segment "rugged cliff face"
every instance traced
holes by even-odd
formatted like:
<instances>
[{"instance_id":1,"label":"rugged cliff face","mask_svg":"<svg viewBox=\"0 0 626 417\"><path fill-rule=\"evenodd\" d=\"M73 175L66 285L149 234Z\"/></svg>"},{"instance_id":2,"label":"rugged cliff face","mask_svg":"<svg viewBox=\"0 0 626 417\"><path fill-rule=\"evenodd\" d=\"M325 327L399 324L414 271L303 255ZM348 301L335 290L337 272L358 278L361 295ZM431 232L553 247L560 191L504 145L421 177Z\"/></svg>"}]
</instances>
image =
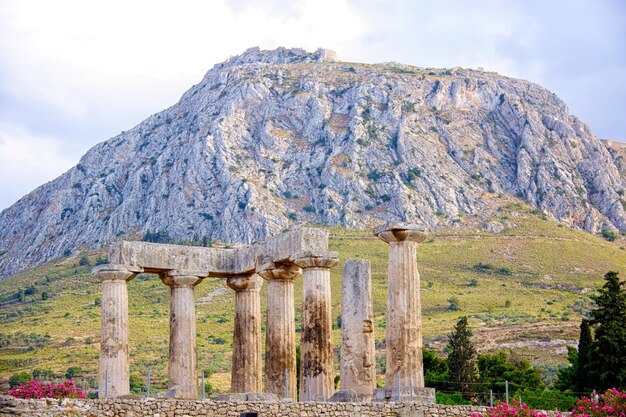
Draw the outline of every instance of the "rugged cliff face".
<instances>
[{"instance_id":1,"label":"rugged cliff face","mask_svg":"<svg viewBox=\"0 0 626 417\"><path fill-rule=\"evenodd\" d=\"M621 175L624 187L623 192L619 195L622 196L622 202L626 201L626 197L624 197L624 192L626 192L626 143L606 140L603 140L603 142L607 148L617 168Z\"/></svg>"},{"instance_id":2,"label":"rugged cliff face","mask_svg":"<svg viewBox=\"0 0 626 417\"><path fill-rule=\"evenodd\" d=\"M172 107L152 116L134 128L95 146L69 172L37 189L0 214L0 275L5 275L84 246L97 247L126 234L162 230L179 239L210 237L221 241L252 242L302 222L365 228L389 220L412 220L432 229L457 222L464 216L481 216L490 205L490 198L501 193L520 196L558 221L593 232L602 228L626 230L623 194L626 183L606 146L552 93L535 84L484 71L455 68L447 70L419 68L395 63L370 65L338 62L333 52L280 49L271 52L252 49L213 68Z\"/></svg>"}]
</instances>

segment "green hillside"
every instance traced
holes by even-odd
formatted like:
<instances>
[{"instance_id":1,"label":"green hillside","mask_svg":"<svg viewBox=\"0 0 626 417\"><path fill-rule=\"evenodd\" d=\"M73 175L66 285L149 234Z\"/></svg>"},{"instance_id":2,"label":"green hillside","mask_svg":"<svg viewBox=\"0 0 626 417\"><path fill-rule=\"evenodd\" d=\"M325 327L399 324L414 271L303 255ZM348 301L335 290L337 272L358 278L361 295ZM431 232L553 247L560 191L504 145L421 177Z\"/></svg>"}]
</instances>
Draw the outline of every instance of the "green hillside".
<instances>
[{"instance_id":1,"label":"green hillside","mask_svg":"<svg viewBox=\"0 0 626 417\"><path fill-rule=\"evenodd\" d=\"M446 343L446 336L460 315L469 316L479 350L511 349L514 354L526 358L548 370L565 361L565 343L576 344L581 314L591 306L589 296L602 282L602 275L609 270L617 270L626 276L626 255L624 238L615 242L557 225L518 202L513 201L500 208L494 218L508 226L500 234L476 232L477 227L468 220L457 228L434 233L418 248L418 259L421 276L425 346L441 351ZM82 367L82 384L94 384L97 370L100 323L100 284L90 273L91 267L104 256L104 252L88 253L89 265L79 257L62 259L0 281L0 382L5 383L15 372L49 369L60 375L70 366ZM131 371L145 377L147 365L152 367L153 381L166 385L168 345L169 289L155 276L145 275L129 282ZM199 368L211 370L210 382L221 391L228 390L233 321L234 295L220 279L207 279L196 288ZM372 262L375 322L377 348L384 347L386 289L387 244L371 236L371 232L331 228L330 250L339 252L342 264L332 271L333 316L340 316L341 272L343 261L350 258L370 258ZM334 344L339 347L340 329L335 329ZM301 294L301 281L296 281L296 294ZM301 319L298 305L295 319ZM380 360L385 352L379 349Z\"/></svg>"}]
</instances>

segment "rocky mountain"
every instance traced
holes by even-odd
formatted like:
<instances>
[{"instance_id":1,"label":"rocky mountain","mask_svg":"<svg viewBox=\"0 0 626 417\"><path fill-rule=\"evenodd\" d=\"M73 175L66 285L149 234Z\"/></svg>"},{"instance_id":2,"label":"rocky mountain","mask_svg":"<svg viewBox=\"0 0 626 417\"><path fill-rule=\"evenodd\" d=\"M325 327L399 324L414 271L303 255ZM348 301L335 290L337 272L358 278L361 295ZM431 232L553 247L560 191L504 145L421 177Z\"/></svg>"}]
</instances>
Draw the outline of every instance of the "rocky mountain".
<instances>
[{"instance_id":1,"label":"rocky mountain","mask_svg":"<svg viewBox=\"0 0 626 417\"><path fill-rule=\"evenodd\" d=\"M137 126L91 148L78 165L53 181L41 186L0 214L0 275L6 275L82 247L100 247L114 239L160 230L177 239L210 239L231 242L254 242L302 222L365 228L389 220L415 221L430 229L460 223L465 218L488 218L494 197L505 193L523 198L556 221L592 232L606 229L626 231L624 166L584 123L569 113L567 106L556 95L538 85L481 70L420 68L396 63L360 64L339 62L333 52L321 49L312 54L296 48L264 51L255 48L214 67L173 106L146 119Z\"/></svg>"},{"instance_id":2,"label":"rocky mountain","mask_svg":"<svg viewBox=\"0 0 626 417\"><path fill-rule=\"evenodd\" d=\"M626 143L606 140L603 140L603 142L609 151L613 159L616 166L621 174L623 183L626 184Z\"/></svg>"}]
</instances>

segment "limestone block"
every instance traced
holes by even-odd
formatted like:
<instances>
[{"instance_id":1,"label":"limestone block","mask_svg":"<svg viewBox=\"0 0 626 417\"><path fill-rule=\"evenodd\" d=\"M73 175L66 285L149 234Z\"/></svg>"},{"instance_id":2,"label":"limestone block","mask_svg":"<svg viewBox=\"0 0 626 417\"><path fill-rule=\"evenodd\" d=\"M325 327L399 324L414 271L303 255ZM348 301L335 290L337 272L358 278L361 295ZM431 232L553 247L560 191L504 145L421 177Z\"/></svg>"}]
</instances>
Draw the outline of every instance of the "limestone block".
<instances>
[{"instance_id":1,"label":"limestone block","mask_svg":"<svg viewBox=\"0 0 626 417\"><path fill-rule=\"evenodd\" d=\"M235 249L230 249L199 247L141 242L124 241L112 244L109 254L109 261L113 264L120 264L131 269L141 267L147 272L152 273L166 272L173 269L192 270L201 271L204 275L226 278L234 274L242 274L254 272L258 259L268 259L274 261L284 261L288 259L295 253L305 251L323 251L328 249L328 231L322 229L308 228L301 228L269 238L266 242L254 246Z\"/></svg>"}]
</instances>

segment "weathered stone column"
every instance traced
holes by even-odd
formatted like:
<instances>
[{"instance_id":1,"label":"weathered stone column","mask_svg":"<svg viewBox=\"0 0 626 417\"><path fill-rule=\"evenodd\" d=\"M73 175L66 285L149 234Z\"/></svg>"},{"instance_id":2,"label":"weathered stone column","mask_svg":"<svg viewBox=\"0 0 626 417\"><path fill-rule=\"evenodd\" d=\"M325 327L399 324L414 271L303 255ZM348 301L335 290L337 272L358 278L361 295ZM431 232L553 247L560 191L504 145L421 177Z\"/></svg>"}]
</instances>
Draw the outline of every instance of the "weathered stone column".
<instances>
[{"instance_id":1,"label":"weathered stone column","mask_svg":"<svg viewBox=\"0 0 626 417\"><path fill-rule=\"evenodd\" d=\"M170 309L170 329L168 381L168 397L190 399L198 399L197 373L196 322L194 288L203 278L201 273L194 273L187 271L171 271L166 275L161 277L163 282L171 288Z\"/></svg>"},{"instance_id":2,"label":"weathered stone column","mask_svg":"<svg viewBox=\"0 0 626 417\"><path fill-rule=\"evenodd\" d=\"M128 332L128 301L127 282L136 276L136 272L132 272L121 265L105 264L93 269L93 274L102 281L102 305L101 328L101 340L99 362L98 385L99 398L112 398L130 394L129 379Z\"/></svg>"},{"instance_id":3,"label":"weathered stone column","mask_svg":"<svg viewBox=\"0 0 626 417\"><path fill-rule=\"evenodd\" d=\"M386 387L397 387L399 381L402 389L424 387L422 349L422 328L420 294L420 279L417 267L416 251L418 242L422 242L427 235L414 224L394 224L375 229L374 233L381 239L389 244L388 275L388 294L386 324L386 338L387 360L385 380Z\"/></svg>"},{"instance_id":4,"label":"weathered stone column","mask_svg":"<svg viewBox=\"0 0 626 417\"><path fill-rule=\"evenodd\" d=\"M294 293L294 279L302 273L301 268L291 263L269 263L257 268L261 277L268 281L267 300L266 343L265 370L265 391L276 395L280 398L284 398L286 394L292 399L297 399L297 384L295 326ZM288 387L286 386L285 373L287 374Z\"/></svg>"},{"instance_id":5,"label":"weathered stone column","mask_svg":"<svg viewBox=\"0 0 626 417\"><path fill-rule=\"evenodd\" d=\"M369 260L347 260L344 265L343 272L342 301L342 337L340 371L341 390L352 390L360 397L364 399L371 399L376 385L375 345L373 329L373 315L371 277L371 265Z\"/></svg>"},{"instance_id":6,"label":"weathered stone column","mask_svg":"<svg viewBox=\"0 0 626 417\"><path fill-rule=\"evenodd\" d=\"M300 401L328 399L333 393L334 389L333 353L332 346L332 327L330 269L338 264L338 257L336 253L330 252L300 253L293 258L294 263L303 269L303 289L301 350L300 391Z\"/></svg>"},{"instance_id":7,"label":"weathered stone column","mask_svg":"<svg viewBox=\"0 0 626 417\"><path fill-rule=\"evenodd\" d=\"M261 348L261 326L260 291L263 281L259 275L255 274L229 276L226 284L235 291L235 311L231 383L231 393L260 393L262 388Z\"/></svg>"}]
</instances>

